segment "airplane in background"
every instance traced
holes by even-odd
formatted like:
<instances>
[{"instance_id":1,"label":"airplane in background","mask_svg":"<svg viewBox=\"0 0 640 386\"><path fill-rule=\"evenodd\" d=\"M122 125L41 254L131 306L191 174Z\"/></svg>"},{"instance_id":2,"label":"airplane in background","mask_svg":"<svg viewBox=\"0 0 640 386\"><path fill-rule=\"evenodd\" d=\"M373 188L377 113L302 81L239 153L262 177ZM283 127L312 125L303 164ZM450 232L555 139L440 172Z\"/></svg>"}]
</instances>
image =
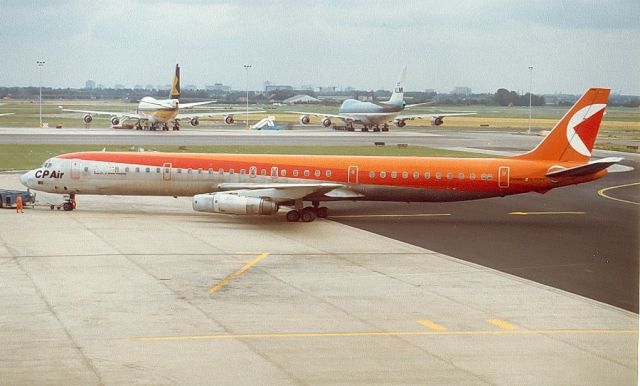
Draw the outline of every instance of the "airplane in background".
<instances>
[{"instance_id":1,"label":"airplane in background","mask_svg":"<svg viewBox=\"0 0 640 386\"><path fill-rule=\"evenodd\" d=\"M21 176L20 181L31 189L68 195L68 201L64 205L65 211L75 208L75 196L79 194L175 196L192 196L192 208L197 211L234 214L273 215L282 207L289 207L286 220L308 222L328 216L328 208L319 206L321 202L342 200L361 201L437 202L471 200L533 192L544 193L555 188L596 180L606 175L608 167L623 160L613 157L590 161L591 154L611 90L603 88L591 88L579 99L534 150L507 158L469 158L281 155L132 152L85 152L65 154L48 159L42 166ZM304 207L304 202L311 202L312 206Z\"/></svg>"},{"instance_id":2,"label":"airplane in background","mask_svg":"<svg viewBox=\"0 0 640 386\"><path fill-rule=\"evenodd\" d=\"M331 119L336 118L340 119L346 123L348 131L354 131L354 124L360 124L364 126L360 129L365 133L370 129L376 132L385 131L389 131L389 127L388 122L394 122L397 127L404 127L407 120L422 119L427 118L431 120L431 124L437 126L441 125L447 116L454 116L473 115L477 113L473 112L401 115L403 109L426 104L422 103L411 105L406 105L403 96L403 91L406 75L406 65L401 71L399 79L389 100L376 103L370 102L365 102L353 99L347 99L342 103L338 114L333 114L313 113L294 111L286 111L289 113L298 114L302 114L299 119L301 124L310 124L310 116L322 117L321 124L325 127L329 127L332 123Z\"/></svg>"},{"instance_id":3,"label":"airplane in background","mask_svg":"<svg viewBox=\"0 0 640 386\"><path fill-rule=\"evenodd\" d=\"M176 64L175 72L169 99L159 100L149 96L141 98L136 112L132 113L65 109L61 105L60 107L63 111L84 113L83 120L86 124L92 123L94 115L107 115L111 116L111 124L116 128L123 128L126 120L130 119L136 121L135 126L136 130L141 130L147 127L151 130L161 129L164 131L169 131L169 123L172 123L172 130L180 130L180 121L187 120L193 126L197 126L201 117L213 117L220 116L224 117L224 122L229 125L235 123L234 114L241 113L237 111L209 112L200 112L180 113L180 110L191 109L197 106L214 103L217 101L208 101L189 103L183 103L179 102L180 92L180 66ZM248 113L260 113L265 111L254 111ZM246 110L242 112L246 114Z\"/></svg>"}]
</instances>

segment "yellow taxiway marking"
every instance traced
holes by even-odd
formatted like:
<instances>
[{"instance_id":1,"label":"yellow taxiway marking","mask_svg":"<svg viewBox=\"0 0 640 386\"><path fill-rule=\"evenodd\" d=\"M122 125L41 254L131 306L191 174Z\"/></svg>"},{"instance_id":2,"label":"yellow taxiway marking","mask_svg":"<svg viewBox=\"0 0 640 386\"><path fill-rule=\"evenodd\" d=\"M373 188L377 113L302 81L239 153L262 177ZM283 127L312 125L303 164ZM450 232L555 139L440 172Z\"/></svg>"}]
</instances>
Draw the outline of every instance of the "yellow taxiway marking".
<instances>
[{"instance_id":1,"label":"yellow taxiway marking","mask_svg":"<svg viewBox=\"0 0 640 386\"><path fill-rule=\"evenodd\" d=\"M262 253L247 263L240 269L232 273L219 282L213 286L207 291L210 293L214 293L218 291L226 286L233 280L239 276L252 267L260 261L269 255L269 253Z\"/></svg>"},{"instance_id":2,"label":"yellow taxiway marking","mask_svg":"<svg viewBox=\"0 0 640 386\"><path fill-rule=\"evenodd\" d=\"M358 337L392 337L415 336L469 336L492 335L568 335L577 334L608 335L621 334L638 334L638 329L546 329L536 330L514 329L504 329L502 330L455 330L433 331L408 331L386 332L327 332L305 333L257 333L181 336L164 336L130 337L129 341L140 342L183 341L216 340L241 339L272 339L295 338L335 338Z\"/></svg>"},{"instance_id":3,"label":"yellow taxiway marking","mask_svg":"<svg viewBox=\"0 0 640 386\"><path fill-rule=\"evenodd\" d=\"M448 216L452 215L448 213L436 213L432 214L422 213L416 214L376 214L354 215L333 215L329 218L358 218L379 217L431 217Z\"/></svg>"},{"instance_id":4,"label":"yellow taxiway marking","mask_svg":"<svg viewBox=\"0 0 640 386\"><path fill-rule=\"evenodd\" d=\"M516 326L505 321L500 319L489 319L491 320L487 320L487 322L505 330L514 330L518 328Z\"/></svg>"},{"instance_id":5,"label":"yellow taxiway marking","mask_svg":"<svg viewBox=\"0 0 640 386\"><path fill-rule=\"evenodd\" d=\"M627 203L635 205L640 205L640 202L638 202L612 197L604 193L610 190L626 187L631 186L640 185L640 182L635 182L637 183L633 183L615 186L610 187L601 189L597 192L598 195L602 197L616 201Z\"/></svg>"},{"instance_id":6,"label":"yellow taxiway marking","mask_svg":"<svg viewBox=\"0 0 640 386\"><path fill-rule=\"evenodd\" d=\"M518 215L522 216L533 215L582 215L586 213L584 212L570 211L557 211L553 212L551 211L549 212L511 212L508 214L513 215Z\"/></svg>"},{"instance_id":7,"label":"yellow taxiway marking","mask_svg":"<svg viewBox=\"0 0 640 386\"><path fill-rule=\"evenodd\" d=\"M430 320L419 320L418 323L432 330L439 331L445 331L448 329L447 328Z\"/></svg>"}]
</instances>

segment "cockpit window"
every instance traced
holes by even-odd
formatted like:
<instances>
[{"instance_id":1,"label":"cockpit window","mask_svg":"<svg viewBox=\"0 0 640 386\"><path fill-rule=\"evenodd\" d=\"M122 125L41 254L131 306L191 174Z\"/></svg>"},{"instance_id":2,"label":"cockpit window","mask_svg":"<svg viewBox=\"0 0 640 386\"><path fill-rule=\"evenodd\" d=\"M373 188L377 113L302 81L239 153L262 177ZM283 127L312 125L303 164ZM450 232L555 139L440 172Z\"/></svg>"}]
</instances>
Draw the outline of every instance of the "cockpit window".
<instances>
[{"instance_id":1,"label":"cockpit window","mask_svg":"<svg viewBox=\"0 0 640 386\"><path fill-rule=\"evenodd\" d=\"M41 166L41 168L49 168L52 164L51 159L49 159L45 161L44 162Z\"/></svg>"}]
</instances>

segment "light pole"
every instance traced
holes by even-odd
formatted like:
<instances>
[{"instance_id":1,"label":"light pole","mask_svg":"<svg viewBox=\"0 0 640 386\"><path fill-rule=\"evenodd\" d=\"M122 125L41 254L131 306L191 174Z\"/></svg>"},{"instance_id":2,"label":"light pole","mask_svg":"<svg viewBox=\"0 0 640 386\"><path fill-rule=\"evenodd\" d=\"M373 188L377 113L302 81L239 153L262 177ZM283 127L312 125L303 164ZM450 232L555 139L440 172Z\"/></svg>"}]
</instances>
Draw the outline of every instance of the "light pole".
<instances>
[{"instance_id":1,"label":"light pole","mask_svg":"<svg viewBox=\"0 0 640 386\"><path fill-rule=\"evenodd\" d=\"M39 127L42 127L42 67L44 66L45 62L46 61L36 61L37 65L39 69Z\"/></svg>"},{"instance_id":2,"label":"light pole","mask_svg":"<svg viewBox=\"0 0 640 386\"><path fill-rule=\"evenodd\" d=\"M248 114L249 109L248 108L249 101L248 92L248 70L253 66L251 65L246 64L242 67L244 67L246 74L246 125L247 129L249 127Z\"/></svg>"},{"instance_id":3,"label":"light pole","mask_svg":"<svg viewBox=\"0 0 640 386\"><path fill-rule=\"evenodd\" d=\"M528 130L527 134L531 134L531 127L532 107L532 78L533 66L531 65L528 67L530 71L530 79L529 98L529 113Z\"/></svg>"}]
</instances>

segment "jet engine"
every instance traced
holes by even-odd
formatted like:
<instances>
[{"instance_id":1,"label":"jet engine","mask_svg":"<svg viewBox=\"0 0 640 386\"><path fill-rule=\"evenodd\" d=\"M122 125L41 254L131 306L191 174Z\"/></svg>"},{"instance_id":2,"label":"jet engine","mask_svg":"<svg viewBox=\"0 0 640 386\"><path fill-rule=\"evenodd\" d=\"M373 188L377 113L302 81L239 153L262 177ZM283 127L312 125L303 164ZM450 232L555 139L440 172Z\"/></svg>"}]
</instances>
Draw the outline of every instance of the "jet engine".
<instances>
[{"instance_id":1,"label":"jet engine","mask_svg":"<svg viewBox=\"0 0 640 386\"><path fill-rule=\"evenodd\" d=\"M87 124L91 123L93 119L93 117L89 114L85 114L83 117L83 121Z\"/></svg>"},{"instance_id":2,"label":"jet engine","mask_svg":"<svg viewBox=\"0 0 640 386\"><path fill-rule=\"evenodd\" d=\"M232 214L253 215L273 215L277 213L279 208L278 204L270 200L256 197L248 197L225 193L215 193L211 194L203 194L195 195L192 199L192 208L196 211Z\"/></svg>"},{"instance_id":3,"label":"jet engine","mask_svg":"<svg viewBox=\"0 0 640 386\"><path fill-rule=\"evenodd\" d=\"M224 118L224 120L225 124L230 125L234 123L235 121L233 116L231 115L226 115Z\"/></svg>"},{"instance_id":4,"label":"jet engine","mask_svg":"<svg viewBox=\"0 0 640 386\"><path fill-rule=\"evenodd\" d=\"M302 115L299 120L301 124L305 124L303 125L309 124L310 120L309 116L307 115Z\"/></svg>"},{"instance_id":5,"label":"jet engine","mask_svg":"<svg viewBox=\"0 0 640 386\"><path fill-rule=\"evenodd\" d=\"M199 121L197 117L195 117L190 119L190 124L193 126L197 126L199 125Z\"/></svg>"},{"instance_id":6,"label":"jet engine","mask_svg":"<svg viewBox=\"0 0 640 386\"><path fill-rule=\"evenodd\" d=\"M443 123L443 117L432 117L431 120L431 125L436 126L442 125Z\"/></svg>"},{"instance_id":7,"label":"jet engine","mask_svg":"<svg viewBox=\"0 0 640 386\"><path fill-rule=\"evenodd\" d=\"M120 122L119 118L117 116L113 116L111 119L111 123L113 126L117 126Z\"/></svg>"},{"instance_id":8,"label":"jet engine","mask_svg":"<svg viewBox=\"0 0 640 386\"><path fill-rule=\"evenodd\" d=\"M328 127L330 126L332 122L331 122L330 118L327 117L322 120L322 124L324 127Z\"/></svg>"},{"instance_id":9,"label":"jet engine","mask_svg":"<svg viewBox=\"0 0 640 386\"><path fill-rule=\"evenodd\" d=\"M402 127L406 126L406 122L403 120L397 120L396 119L395 124L398 127Z\"/></svg>"}]
</instances>

